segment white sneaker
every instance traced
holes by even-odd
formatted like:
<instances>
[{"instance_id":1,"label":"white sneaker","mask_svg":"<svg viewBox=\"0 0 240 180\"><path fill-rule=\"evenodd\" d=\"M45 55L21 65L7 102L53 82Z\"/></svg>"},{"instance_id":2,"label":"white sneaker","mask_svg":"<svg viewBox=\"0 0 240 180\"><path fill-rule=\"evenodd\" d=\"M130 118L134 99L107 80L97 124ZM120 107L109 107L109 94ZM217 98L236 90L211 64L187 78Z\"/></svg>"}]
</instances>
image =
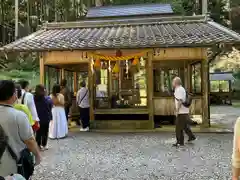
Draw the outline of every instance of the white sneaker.
<instances>
[{"instance_id":1,"label":"white sneaker","mask_svg":"<svg viewBox=\"0 0 240 180\"><path fill-rule=\"evenodd\" d=\"M85 127L87 128L81 128L80 130L81 132L85 132L89 131L89 127Z\"/></svg>"}]
</instances>

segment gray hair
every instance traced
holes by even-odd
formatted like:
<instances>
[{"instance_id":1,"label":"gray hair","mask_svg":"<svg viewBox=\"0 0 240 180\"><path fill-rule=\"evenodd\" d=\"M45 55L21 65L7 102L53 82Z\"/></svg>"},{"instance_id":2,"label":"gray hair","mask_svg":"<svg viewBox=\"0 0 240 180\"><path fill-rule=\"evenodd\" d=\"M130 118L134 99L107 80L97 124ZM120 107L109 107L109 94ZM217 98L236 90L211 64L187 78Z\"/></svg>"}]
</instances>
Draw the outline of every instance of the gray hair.
<instances>
[{"instance_id":1,"label":"gray hair","mask_svg":"<svg viewBox=\"0 0 240 180\"><path fill-rule=\"evenodd\" d=\"M176 84L181 85L182 85L182 83L181 78L177 76L177 78L176 76L173 80Z\"/></svg>"}]
</instances>

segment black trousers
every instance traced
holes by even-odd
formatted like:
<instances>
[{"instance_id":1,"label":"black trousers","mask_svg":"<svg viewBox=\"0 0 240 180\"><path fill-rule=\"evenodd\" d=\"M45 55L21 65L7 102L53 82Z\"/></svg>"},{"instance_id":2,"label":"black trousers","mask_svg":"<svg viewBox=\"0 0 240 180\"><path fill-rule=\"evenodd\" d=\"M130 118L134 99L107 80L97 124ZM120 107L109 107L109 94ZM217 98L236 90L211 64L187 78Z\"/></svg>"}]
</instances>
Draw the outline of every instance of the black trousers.
<instances>
[{"instance_id":1,"label":"black trousers","mask_svg":"<svg viewBox=\"0 0 240 180\"><path fill-rule=\"evenodd\" d=\"M65 113L67 121L68 121L68 117L70 109L70 107L69 106L65 106L64 109L65 109Z\"/></svg>"},{"instance_id":2,"label":"black trousers","mask_svg":"<svg viewBox=\"0 0 240 180\"><path fill-rule=\"evenodd\" d=\"M47 144L48 137L49 127L49 123L40 123L40 128L36 133L36 140L39 147L41 146L45 147Z\"/></svg>"},{"instance_id":3,"label":"black trousers","mask_svg":"<svg viewBox=\"0 0 240 180\"><path fill-rule=\"evenodd\" d=\"M183 131L185 131L185 133L190 137L188 138L192 138L195 137L192 132L190 128L190 119L189 114L179 114L176 119L176 129L175 127L176 135L177 143L182 144L184 144L184 135Z\"/></svg>"},{"instance_id":4,"label":"black trousers","mask_svg":"<svg viewBox=\"0 0 240 180\"><path fill-rule=\"evenodd\" d=\"M90 114L89 116L90 111L89 108L80 108L79 106L80 116L80 120L82 125L82 129L83 128L89 127L90 123Z\"/></svg>"}]
</instances>

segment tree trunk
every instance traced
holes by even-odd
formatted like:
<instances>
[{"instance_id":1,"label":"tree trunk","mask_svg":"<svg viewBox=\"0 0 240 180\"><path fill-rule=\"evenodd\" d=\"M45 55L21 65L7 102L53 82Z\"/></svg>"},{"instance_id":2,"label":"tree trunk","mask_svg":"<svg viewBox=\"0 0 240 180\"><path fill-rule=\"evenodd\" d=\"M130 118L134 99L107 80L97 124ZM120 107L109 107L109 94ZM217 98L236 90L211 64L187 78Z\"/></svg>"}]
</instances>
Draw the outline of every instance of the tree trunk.
<instances>
[{"instance_id":1,"label":"tree trunk","mask_svg":"<svg viewBox=\"0 0 240 180\"><path fill-rule=\"evenodd\" d=\"M4 0L1 0L1 24L4 24L4 18L5 20L4 16L4 12L5 14L4 9ZM1 27L2 39L0 39L0 43L2 41L3 44L5 44L5 27L3 26Z\"/></svg>"}]
</instances>

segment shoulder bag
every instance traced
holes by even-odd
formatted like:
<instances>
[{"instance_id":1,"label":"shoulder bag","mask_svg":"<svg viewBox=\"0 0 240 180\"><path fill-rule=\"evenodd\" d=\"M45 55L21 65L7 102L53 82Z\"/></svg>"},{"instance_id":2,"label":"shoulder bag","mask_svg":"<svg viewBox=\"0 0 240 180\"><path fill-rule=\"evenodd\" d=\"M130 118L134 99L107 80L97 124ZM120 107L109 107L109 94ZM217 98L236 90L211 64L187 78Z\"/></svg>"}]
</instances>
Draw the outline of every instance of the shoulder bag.
<instances>
[{"instance_id":1,"label":"shoulder bag","mask_svg":"<svg viewBox=\"0 0 240 180\"><path fill-rule=\"evenodd\" d=\"M88 93L88 90L86 90L86 92L82 98L81 100L80 98L80 101L78 103L79 106ZM79 95L80 95L80 94L79 93Z\"/></svg>"},{"instance_id":2,"label":"shoulder bag","mask_svg":"<svg viewBox=\"0 0 240 180\"><path fill-rule=\"evenodd\" d=\"M17 173L21 175L26 179L28 180L33 174L34 170L34 164L33 157L31 153L27 148L23 149L20 153L20 159L18 160L17 156L9 145L8 143L7 147L9 152L12 157L16 162L17 166Z\"/></svg>"}]
</instances>

